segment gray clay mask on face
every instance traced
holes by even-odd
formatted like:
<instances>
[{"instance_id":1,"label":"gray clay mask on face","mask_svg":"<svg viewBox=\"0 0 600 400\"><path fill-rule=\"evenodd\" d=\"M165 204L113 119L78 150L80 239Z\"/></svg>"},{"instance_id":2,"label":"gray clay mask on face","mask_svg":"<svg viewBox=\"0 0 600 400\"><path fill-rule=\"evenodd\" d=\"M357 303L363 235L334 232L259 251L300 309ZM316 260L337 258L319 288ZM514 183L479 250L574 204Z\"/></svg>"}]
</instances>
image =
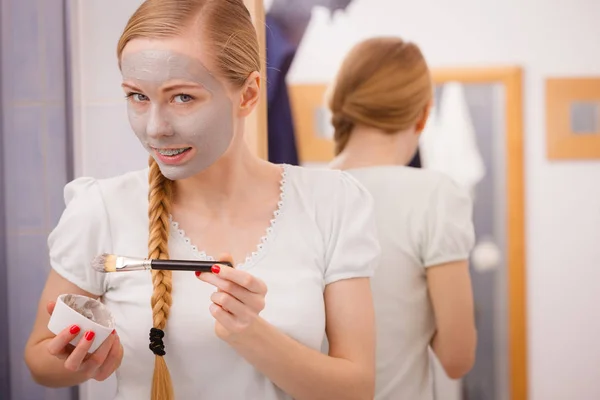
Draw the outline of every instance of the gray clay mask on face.
<instances>
[{"instance_id":1,"label":"gray clay mask on face","mask_svg":"<svg viewBox=\"0 0 600 400\"><path fill-rule=\"evenodd\" d=\"M121 60L123 80L136 85L142 92L129 100L128 107L129 120L133 130L143 145L157 162L164 176L172 180L189 178L209 167L223 155L229 146L233 137L233 125L232 104L223 86L202 64L199 60L173 52L151 50L128 55ZM168 87L172 84L191 83L201 85L210 95L202 100L179 96L179 102L172 99L182 92L194 98L194 90L184 89L158 95L162 87ZM187 148L191 149L181 164L163 160ZM159 149L163 156L158 156L155 149ZM187 104L181 104L184 97Z\"/></svg>"}]
</instances>

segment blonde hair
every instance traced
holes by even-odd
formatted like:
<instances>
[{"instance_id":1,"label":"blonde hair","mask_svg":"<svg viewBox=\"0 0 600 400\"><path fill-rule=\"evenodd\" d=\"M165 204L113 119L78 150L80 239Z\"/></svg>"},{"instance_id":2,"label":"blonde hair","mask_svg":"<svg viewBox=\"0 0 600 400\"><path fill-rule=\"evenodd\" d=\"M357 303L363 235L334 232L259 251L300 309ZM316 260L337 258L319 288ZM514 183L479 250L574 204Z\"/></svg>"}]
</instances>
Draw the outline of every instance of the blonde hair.
<instances>
[{"instance_id":1,"label":"blonde hair","mask_svg":"<svg viewBox=\"0 0 600 400\"><path fill-rule=\"evenodd\" d=\"M198 33L205 39L211 62L216 74L235 87L242 87L252 73L260 70L259 45L250 14L241 0L146 0L131 17L118 43L117 54L120 61L124 49L129 42L137 38L161 39L183 35L191 29L199 28ZM165 354L162 339L172 303L172 275L170 271L152 271L153 292L151 302L153 321L153 328L150 333L152 350L156 354L151 396L151 400L171 400L175 398L171 378L163 355ZM148 201L149 230L148 251L149 257L155 259L169 259L168 244L173 183L163 175L154 159L150 156L149 165L149 188Z\"/></svg>"},{"instance_id":2,"label":"blonde hair","mask_svg":"<svg viewBox=\"0 0 600 400\"><path fill-rule=\"evenodd\" d=\"M366 40L356 45L345 58L337 75L330 97L329 104L332 114L332 123L334 127L335 155L339 154L346 146L355 125L359 124L376 128L389 133L395 133L409 128L418 123L420 119L426 116L426 111L433 95L433 88L429 68L418 46L395 37L379 37Z\"/></svg>"}]
</instances>

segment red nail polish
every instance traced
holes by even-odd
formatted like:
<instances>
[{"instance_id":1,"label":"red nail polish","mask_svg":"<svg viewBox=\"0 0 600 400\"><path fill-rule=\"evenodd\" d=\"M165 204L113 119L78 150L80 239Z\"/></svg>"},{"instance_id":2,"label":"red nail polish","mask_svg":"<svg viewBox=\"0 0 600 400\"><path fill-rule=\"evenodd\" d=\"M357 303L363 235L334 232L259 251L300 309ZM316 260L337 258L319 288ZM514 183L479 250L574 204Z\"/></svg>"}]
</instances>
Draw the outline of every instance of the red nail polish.
<instances>
[{"instance_id":1,"label":"red nail polish","mask_svg":"<svg viewBox=\"0 0 600 400\"><path fill-rule=\"evenodd\" d=\"M116 334L116 329L112 329L114 330L110 333L112 334Z\"/></svg>"},{"instance_id":2,"label":"red nail polish","mask_svg":"<svg viewBox=\"0 0 600 400\"><path fill-rule=\"evenodd\" d=\"M69 332L74 335L79 333L80 331L80 327L76 325L72 325L70 328Z\"/></svg>"},{"instance_id":3,"label":"red nail polish","mask_svg":"<svg viewBox=\"0 0 600 400\"><path fill-rule=\"evenodd\" d=\"M195 271L196 278L197 277L199 277L201 275L201 271Z\"/></svg>"},{"instance_id":4,"label":"red nail polish","mask_svg":"<svg viewBox=\"0 0 600 400\"><path fill-rule=\"evenodd\" d=\"M211 267L211 271L215 274L219 274L220 272L220 266L216 265L214 265Z\"/></svg>"},{"instance_id":5,"label":"red nail polish","mask_svg":"<svg viewBox=\"0 0 600 400\"><path fill-rule=\"evenodd\" d=\"M85 335L86 336L84 336L87 341L92 341L94 339L95 335L96 334L92 331L88 331Z\"/></svg>"}]
</instances>

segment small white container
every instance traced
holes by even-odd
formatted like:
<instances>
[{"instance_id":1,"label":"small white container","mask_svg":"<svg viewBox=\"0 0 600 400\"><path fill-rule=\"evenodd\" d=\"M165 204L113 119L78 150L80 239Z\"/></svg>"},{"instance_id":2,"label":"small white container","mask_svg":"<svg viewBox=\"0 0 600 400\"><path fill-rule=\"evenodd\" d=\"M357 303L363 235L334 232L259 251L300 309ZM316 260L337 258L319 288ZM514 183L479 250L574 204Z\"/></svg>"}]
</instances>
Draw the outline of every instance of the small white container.
<instances>
[{"instance_id":1,"label":"small white container","mask_svg":"<svg viewBox=\"0 0 600 400\"><path fill-rule=\"evenodd\" d=\"M81 330L77 336L70 342L73 346L77 345L85 333L92 330L95 334L92 344L88 352L93 353L109 336L112 332L115 326L114 319L111 313L107 307L99 301L85 296L73 294L64 294L57 298L56 305L50 319L48 325L48 329L52 332L57 335L66 328L75 325L79 326Z\"/></svg>"}]
</instances>

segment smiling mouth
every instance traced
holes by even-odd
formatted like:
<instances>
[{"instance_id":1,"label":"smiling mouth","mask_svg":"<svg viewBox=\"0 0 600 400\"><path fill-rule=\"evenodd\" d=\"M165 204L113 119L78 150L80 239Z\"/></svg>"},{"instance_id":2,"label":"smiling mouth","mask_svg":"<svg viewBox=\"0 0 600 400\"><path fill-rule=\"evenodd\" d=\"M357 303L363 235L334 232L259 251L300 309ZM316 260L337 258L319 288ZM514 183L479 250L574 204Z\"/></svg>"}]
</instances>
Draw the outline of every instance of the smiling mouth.
<instances>
[{"instance_id":1,"label":"smiling mouth","mask_svg":"<svg viewBox=\"0 0 600 400\"><path fill-rule=\"evenodd\" d=\"M191 150L191 147L185 147L183 148L179 148L175 149L175 148L166 149L152 148L161 155L169 157L173 157L181 154L187 151Z\"/></svg>"}]
</instances>

